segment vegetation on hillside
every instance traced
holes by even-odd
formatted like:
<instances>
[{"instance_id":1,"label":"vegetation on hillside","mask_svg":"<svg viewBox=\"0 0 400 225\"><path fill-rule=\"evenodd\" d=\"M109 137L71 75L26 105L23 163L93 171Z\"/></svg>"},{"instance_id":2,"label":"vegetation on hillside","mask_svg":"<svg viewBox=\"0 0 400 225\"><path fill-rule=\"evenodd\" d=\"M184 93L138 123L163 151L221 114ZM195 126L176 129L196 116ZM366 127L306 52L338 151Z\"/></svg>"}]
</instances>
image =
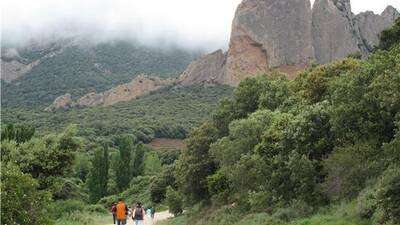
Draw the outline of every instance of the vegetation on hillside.
<instances>
[{"instance_id":1,"label":"vegetation on hillside","mask_svg":"<svg viewBox=\"0 0 400 225\"><path fill-rule=\"evenodd\" d=\"M28 48L21 50L20 56L24 58L24 63L28 63L34 60L41 59L40 63L29 72L21 78L10 83L2 82L2 87L1 91L2 99L2 107L28 107L49 105L56 97L70 92L74 99L93 91L101 92L111 88L117 85L131 81L137 75L143 73L149 75L168 77L179 75L186 67L198 54L181 49L172 47L164 49L144 46L137 43L133 43L124 41L115 41L89 46L82 44L65 44L57 48L51 47L48 48L55 52L53 57L43 57L48 53L46 49L38 52Z\"/></svg>"},{"instance_id":2,"label":"vegetation on hillside","mask_svg":"<svg viewBox=\"0 0 400 225\"><path fill-rule=\"evenodd\" d=\"M82 136L94 141L100 139L109 139L116 135L130 133L135 134L139 139L145 143L149 142L155 137L166 137L183 139L190 130L209 118L212 111L216 106L220 98L226 97L230 97L232 93L232 88L227 86L194 86L190 87L173 87L161 90L133 101L119 103L115 105L107 107L100 106L96 107L81 109L62 110L54 112L44 112L42 108L28 109L20 107L16 108L2 108L2 124L8 124L28 123L35 127L39 133L58 132L70 124L78 124L78 135Z\"/></svg>"},{"instance_id":3,"label":"vegetation on hillside","mask_svg":"<svg viewBox=\"0 0 400 225\"><path fill-rule=\"evenodd\" d=\"M284 75L276 74L245 79L235 90L234 98L222 101L210 120L192 132L187 139L188 146L173 167L175 183L159 183L158 192L163 189L170 193L181 193L187 214L172 221L168 224L294 224L379 224L394 225L400 223L400 144L400 43L392 41L398 37L394 32L392 36L382 35L382 42L388 40L391 44L383 49L378 49L366 60L359 60L351 57L325 65L314 65L293 80L288 80ZM167 195L166 201L174 209L179 207ZM398 29L399 22L393 29Z\"/></svg>"}]
</instances>

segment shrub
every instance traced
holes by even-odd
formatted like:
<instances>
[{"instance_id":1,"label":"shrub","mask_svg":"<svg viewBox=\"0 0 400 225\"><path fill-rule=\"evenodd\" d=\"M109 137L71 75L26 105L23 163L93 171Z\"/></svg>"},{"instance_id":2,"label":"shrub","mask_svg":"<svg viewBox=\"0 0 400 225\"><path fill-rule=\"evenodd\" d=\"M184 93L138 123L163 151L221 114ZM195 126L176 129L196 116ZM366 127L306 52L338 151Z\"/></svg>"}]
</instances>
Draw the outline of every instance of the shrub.
<instances>
[{"instance_id":1,"label":"shrub","mask_svg":"<svg viewBox=\"0 0 400 225\"><path fill-rule=\"evenodd\" d=\"M180 215L183 211L183 199L180 193L174 190L170 187L167 188L166 197L166 201L169 208L169 211L176 216Z\"/></svg>"},{"instance_id":2,"label":"shrub","mask_svg":"<svg viewBox=\"0 0 400 225\"><path fill-rule=\"evenodd\" d=\"M90 205L85 208L85 210L90 212L93 213L99 213L104 214L108 213L108 210L103 206L99 204L94 204L96 205Z\"/></svg>"},{"instance_id":3,"label":"shrub","mask_svg":"<svg viewBox=\"0 0 400 225\"><path fill-rule=\"evenodd\" d=\"M400 224L400 167L394 166L386 170L383 175L380 181L377 195L378 203L379 207L383 210L384 220L389 222L393 224Z\"/></svg>"}]
</instances>

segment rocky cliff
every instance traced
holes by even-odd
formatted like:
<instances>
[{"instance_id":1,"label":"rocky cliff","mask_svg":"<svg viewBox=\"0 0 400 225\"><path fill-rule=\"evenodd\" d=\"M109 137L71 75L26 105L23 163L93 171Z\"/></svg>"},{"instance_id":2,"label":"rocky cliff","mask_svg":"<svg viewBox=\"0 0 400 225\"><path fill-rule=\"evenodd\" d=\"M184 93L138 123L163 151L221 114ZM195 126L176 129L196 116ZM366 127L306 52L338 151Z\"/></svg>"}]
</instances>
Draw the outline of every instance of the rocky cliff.
<instances>
[{"instance_id":1,"label":"rocky cliff","mask_svg":"<svg viewBox=\"0 0 400 225\"><path fill-rule=\"evenodd\" d=\"M107 106L115 104L121 102L130 101L147 94L151 92L167 86L173 84L173 80L169 79L163 80L159 78L155 77L149 77L144 75L140 75L135 78L129 83L120 85L116 87L101 93L92 92L85 95L74 102L71 99L71 95L67 94L59 97L55 99L55 100L50 106L45 109L47 111L53 111L59 109L67 109L72 107L76 107L80 108L96 106Z\"/></svg>"},{"instance_id":2,"label":"rocky cliff","mask_svg":"<svg viewBox=\"0 0 400 225\"><path fill-rule=\"evenodd\" d=\"M316 59L319 63L327 63L347 56L358 51L364 55L368 55L379 42L379 34L385 29L391 26L399 15L398 11L394 8L390 6L380 15L375 14L370 11L354 15L351 10L350 0L316 0L313 8L312 25L313 42Z\"/></svg>"},{"instance_id":3,"label":"rocky cliff","mask_svg":"<svg viewBox=\"0 0 400 225\"><path fill-rule=\"evenodd\" d=\"M283 66L295 66L308 64L314 57L314 52L312 44L311 27L311 8L309 0L288 0L284 1L268 0L244 0L238 7L232 26L231 38L228 52L225 78L224 82L233 85L235 85L248 76L252 74L263 73L271 69Z\"/></svg>"},{"instance_id":4,"label":"rocky cliff","mask_svg":"<svg viewBox=\"0 0 400 225\"><path fill-rule=\"evenodd\" d=\"M178 79L178 82L183 85L199 84L204 83L222 83L222 77L224 73L225 64L226 60L226 56L221 49L210 54L205 55L196 60L191 63Z\"/></svg>"},{"instance_id":5,"label":"rocky cliff","mask_svg":"<svg viewBox=\"0 0 400 225\"><path fill-rule=\"evenodd\" d=\"M198 83L211 82L235 86L246 77L258 75L275 69L293 76L308 66L311 61L315 60L320 63L326 63L343 58L353 53L360 52L365 56L370 53L378 42L378 36L380 32L392 25L399 14L397 10L389 6L380 16L368 11L355 16L351 10L350 0L316 0L312 9L309 0L244 0L237 9L233 23L229 48L226 54L220 51L205 56L193 62L181 76L179 80L183 84L187 85Z\"/></svg>"}]
</instances>

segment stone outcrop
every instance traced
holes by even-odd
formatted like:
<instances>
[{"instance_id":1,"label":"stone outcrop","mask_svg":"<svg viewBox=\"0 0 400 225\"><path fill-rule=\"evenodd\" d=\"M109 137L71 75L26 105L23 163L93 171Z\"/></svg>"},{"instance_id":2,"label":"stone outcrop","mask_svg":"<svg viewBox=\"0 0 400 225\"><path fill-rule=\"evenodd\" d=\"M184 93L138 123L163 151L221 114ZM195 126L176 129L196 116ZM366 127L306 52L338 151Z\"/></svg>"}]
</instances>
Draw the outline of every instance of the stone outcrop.
<instances>
[{"instance_id":1,"label":"stone outcrop","mask_svg":"<svg viewBox=\"0 0 400 225\"><path fill-rule=\"evenodd\" d=\"M223 82L232 85L236 85L245 78L252 75L265 72L271 69L278 68L282 66L295 66L308 64L314 57L314 52L312 44L311 27L311 8L309 0L287 0L283 1L269 0L244 0L238 7L232 26L231 38L229 48L227 55L226 70Z\"/></svg>"},{"instance_id":2,"label":"stone outcrop","mask_svg":"<svg viewBox=\"0 0 400 225\"><path fill-rule=\"evenodd\" d=\"M321 64L344 58L351 54L359 52L364 56L370 53L379 41L379 34L385 29L391 26L400 13L390 5L380 16L368 11L355 16L351 10L350 0L316 0L312 10L309 0L287 0L283 1L271 0L243 0L236 12L233 22L230 42L228 51L224 54L221 50L205 56L193 62L179 78L180 83L186 85L197 83L216 83L234 86L247 77L254 76L276 70L287 74L291 78L298 72L303 70L314 60Z\"/></svg>"},{"instance_id":3,"label":"stone outcrop","mask_svg":"<svg viewBox=\"0 0 400 225\"><path fill-rule=\"evenodd\" d=\"M73 107L74 104L72 100L71 95L67 93L67 94L57 97L52 104L45 109L45 111L49 111L47 112L53 111L59 109L63 109L65 110L70 108Z\"/></svg>"},{"instance_id":4,"label":"stone outcrop","mask_svg":"<svg viewBox=\"0 0 400 225\"><path fill-rule=\"evenodd\" d=\"M226 60L226 56L221 49L210 54L203 56L196 60L191 63L178 79L178 82L183 85L188 85L206 83L222 83L221 80L224 72L224 68Z\"/></svg>"},{"instance_id":5,"label":"stone outcrop","mask_svg":"<svg viewBox=\"0 0 400 225\"><path fill-rule=\"evenodd\" d=\"M106 106L112 105L121 102L130 101L151 92L167 86L173 83L171 80L163 80L159 78L155 77L148 77L144 75L140 75L135 78L129 83L120 85L114 88L109 90L102 93L90 93L84 96L77 101L76 104L77 107L87 107L99 105Z\"/></svg>"},{"instance_id":6,"label":"stone outcrop","mask_svg":"<svg viewBox=\"0 0 400 225\"><path fill-rule=\"evenodd\" d=\"M359 34L359 30L355 25L352 12L351 11L350 0L316 0L314 4L312 25L313 43L315 51L316 60L320 63L326 63L343 58L352 53L359 52L363 53L367 51L363 46L361 38Z\"/></svg>"},{"instance_id":7,"label":"stone outcrop","mask_svg":"<svg viewBox=\"0 0 400 225\"><path fill-rule=\"evenodd\" d=\"M156 77L148 77L144 75L140 75L135 78L129 83L123 84L111 89L101 93L97 93L93 92L87 94L80 98L74 103L71 99L71 95L67 94L56 98L54 102L44 110L48 111L52 111L60 109L66 109L74 107L82 108L86 107L99 106L108 106L113 105L120 102L124 102L133 100L139 97L150 93L151 92L173 84L173 80L167 79L166 81Z\"/></svg>"},{"instance_id":8,"label":"stone outcrop","mask_svg":"<svg viewBox=\"0 0 400 225\"><path fill-rule=\"evenodd\" d=\"M30 63L26 64L14 59L10 60L11 61L1 59L1 79L8 83L19 78L23 76L27 73L31 71L31 69L40 63L39 59Z\"/></svg>"},{"instance_id":9,"label":"stone outcrop","mask_svg":"<svg viewBox=\"0 0 400 225\"><path fill-rule=\"evenodd\" d=\"M371 50L379 44L379 35L383 30L388 28L393 25L395 21L400 15L398 11L394 8L392 6L388 6L385 10L381 15L374 14L373 12L369 11L358 14L355 18L355 20L360 30L361 37L363 38L368 49Z\"/></svg>"},{"instance_id":10,"label":"stone outcrop","mask_svg":"<svg viewBox=\"0 0 400 225\"><path fill-rule=\"evenodd\" d=\"M391 26L399 15L398 11L390 5L381 15L377 15L370 11L354 15L351 10L350 0L316 0L314 4L312 26L313 42L316 60L320 63L326 63L343 58L353 53L360 52L365 56L370 53L379 41L379 34L385 29Z\"/></svg>"}]
</instances>

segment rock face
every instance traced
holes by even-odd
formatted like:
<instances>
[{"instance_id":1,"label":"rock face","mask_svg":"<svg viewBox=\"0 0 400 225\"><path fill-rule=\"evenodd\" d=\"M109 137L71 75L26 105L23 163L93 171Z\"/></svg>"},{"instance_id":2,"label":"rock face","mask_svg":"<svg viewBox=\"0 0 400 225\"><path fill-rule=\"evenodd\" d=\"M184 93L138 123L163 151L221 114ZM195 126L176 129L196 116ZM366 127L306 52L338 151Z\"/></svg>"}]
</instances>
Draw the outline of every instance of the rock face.
<instances>
[{"instance_id":1,"label":"rock face","mask_svg":"<svg viewBox=\"0 0 400 225\"><path fill-rule=\"evenodd\" d=\"M351 11L350 0L316 0L314 4L313 13L312 26L313 42L316 60L320 63L326 63L343 58L353 53L360 52L364 55L368 55L379 42L379 34L385 29L391 26L399 15L396 9L390 6L380 15L377 15L372 12L367 12L361 13L355 16Z\"/></svg>"},{"instance_id":2,"label":"rock face","mask_svg":"<svg viewBox=\"0 0 400 225\"><path fill-rule=\"evenodd\" d=\"M392 6L388 6L385 10L381 15L377 15L370 11L358 14L355 18L355 20L360 30L360 33L366 44L368 49L371 50L379 44L379 34L385 29L389 28L395 21L400 15L398 11L394 8Z\"/></svg>"},{"instance_id":3,"label":"rock face","mask_svg":"<svg viewBox=\"0 0 400 225\"><path fill-rule=\"evenodd\" d=\"M217 83L235 86L245 78L275 70L288 74L289 77L304 69L314 60L322 64L346 57L350 54L359 52L366 57L380 41L378 35L385 29L391 26L400 13L390 5L380 16L368 11L355 16L351 11L350 0L316 0L312 11L309 0L243 0L237 10L233 22L229 48L226 54L220 51L209 54L193 62L181 76L178 81L182 84L187 85L198 83Z\"/></svg>"},{"instance_id":4,"label":"rock face","mask_svg":"<svg viewBox=\"0 0 400 225\"><path fill-rule=\"evenodd\" d=\"M316 60L320 63L327 63L338 59L343 58L352 53L359 52L366 52L367 50L362 48L363 44L359 32L353 21L353 15L351 11L350 0L316 0L314 4L312 25L313 43L315 51Z\"/></svg>"},{"instance_id":5,"label":"rock face","mask_svg":"<svg viewBox=\"0 0 400 225\"><path fill-rule=\"evenodd\" d=\"M34 67L39 64L40 60L37 60L31 63L25 64L13 59L9 61L1 59L1 79L7 82L10 82L17 79L21 77L30 71Z\"/></svg>"},{"instance_id":6,"label":"rock face","mask_svg":"<svg viewBox=\"0 0 400 225\"><path fill-rule=\"evenodd\" d=\"M238 8L233 22L229 49L227 55L226 69L223 82L232 85L236 85L245 78L252 75L265 72L273 68L278 68L282 66L295 66L308 64L314 57L314 52L312 44L311 25L311 8L309 0L287 0L283 1L269 0L244 0Z\"/></svg>"},{"instance_id":7,"label":"rock face","mask_svg":"<svg viewBox=\"0 0 400 225\"><path fill-rule=\"evenodd\" d=\"M149 93L171 84L172 82L169 80L161 80L160 78L152 77L148 77L144 75L139 75L129 83L120 85L114 88L109 90L102 93L90 93L84 96L77 101L76 104L77 107L87 107L99 105L107 106L115 104L121 102L130 101L138 97Z\"/></svg>"},{"instance_id":8,"label":"rock face","mask_svg":"<svg viewBox=\"0 0 400 225\"><path fill-rule=\"evenodd\" d=\"M173 81L169 79L165 80L155 77L148 77L144 75L140 75L135 78L129 83L120 85L116 87L101 93L97 93L93 92L87 94L82 97L75 102L71 101L71 95L67 94L56 98L53 104L46 108L45 111L52 111L60 109L67 109L73 107L80 107L80 108L96 106L109 106L121 102L130 101L147 94L151 92L170 85L173 84Z\"/></svg>"},{"instance_id":9,"label":"rock face","mask_svg":"<svg viewBox=\"0 0 400 225\"><path fill-rule=\"evenodd\" d=\"M74 103L73 102L70 94L67 94L57 97L51 105L44 110L47 111L51 111L59 109L68 109L72 107L73 107Z\"/></svg>"},{"instance_id":10,"label":"rock face","mask_svg":"<svg viewBox=\"0 0 400 225\"><path fill-rule=\"evenodd\" d=\"M188 85L204 83L214 83L221 82L222 76L224 72L224 68L226 60L226 56L221 49L212 53L199 58L191 63L178 79L178 82L183 85Z\"/></svg>"}]
</instances>

